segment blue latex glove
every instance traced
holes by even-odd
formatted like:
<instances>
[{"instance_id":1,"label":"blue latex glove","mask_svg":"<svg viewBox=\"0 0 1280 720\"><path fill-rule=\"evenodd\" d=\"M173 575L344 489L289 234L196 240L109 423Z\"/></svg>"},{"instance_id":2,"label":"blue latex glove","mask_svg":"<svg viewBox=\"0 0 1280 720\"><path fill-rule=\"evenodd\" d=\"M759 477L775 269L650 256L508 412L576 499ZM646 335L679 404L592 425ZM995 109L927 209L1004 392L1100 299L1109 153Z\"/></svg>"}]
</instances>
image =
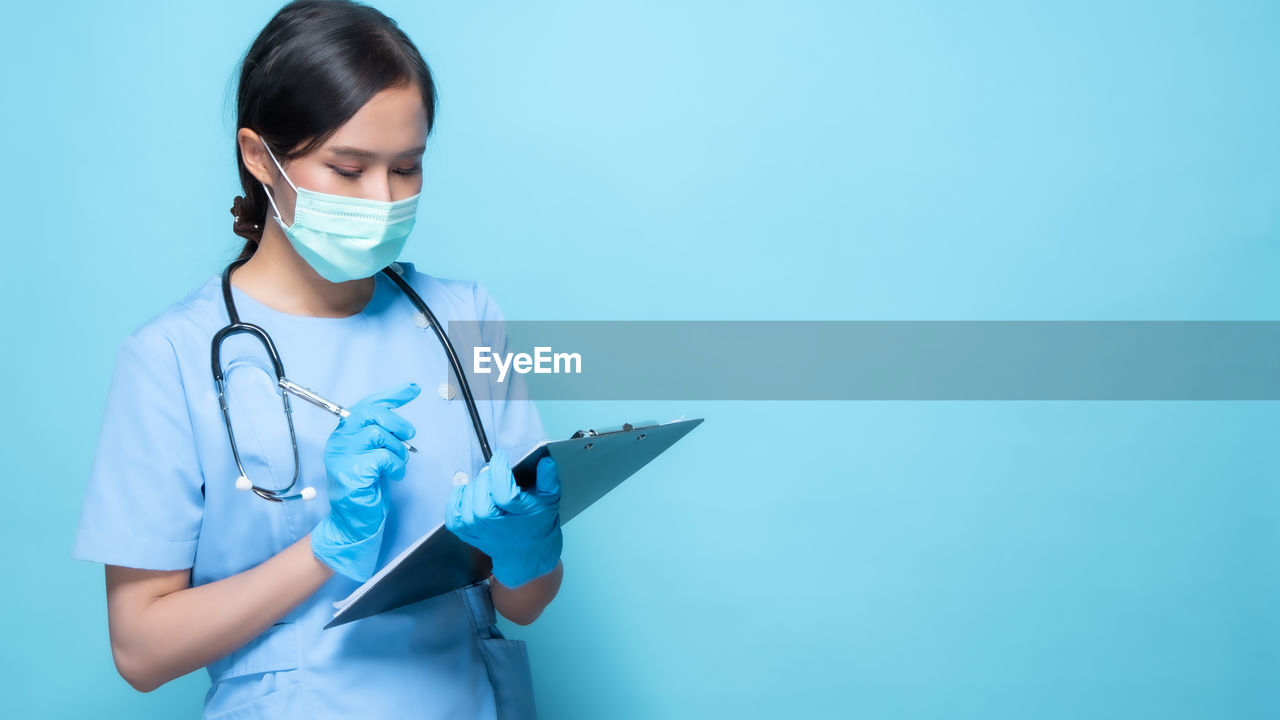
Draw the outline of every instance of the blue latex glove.
<instances>
[{"instance_id":1,"label":"blue latex glove","mask_svg":"<svg viewBox=\"0 0 1280 720\"><path fill-rule=\"evenodd\" d=\"M410 401L421 392L415 383L407 383L390 390L372 394L348 408L350 415L341 419L326 443L324 459L328 483L329 515L317 524L310 534L312 548L315 556L337 572L363 583L374 574L381 545L387 512L380 483L386 479L399 480L404 478L407 451L403 443L416 433L412 424L391 410Z\"/></svg>"},{"instance_id":2,"label":"blue latex glove","mask_svg":"<svg viewBox=\"0 0 1280 720\"><path fill-rule=\"evenodd\" d=\"M516 484L504 453L500 448L471 482L453 487L446 519L446 528L487 555L493 560L493 576L506 587L516 587L553 570L559 562L563 544L559 518L560 482L555 462L549 457L542 458L537 466L536 488L527 492Z\"/></svg>"}]
</instances>

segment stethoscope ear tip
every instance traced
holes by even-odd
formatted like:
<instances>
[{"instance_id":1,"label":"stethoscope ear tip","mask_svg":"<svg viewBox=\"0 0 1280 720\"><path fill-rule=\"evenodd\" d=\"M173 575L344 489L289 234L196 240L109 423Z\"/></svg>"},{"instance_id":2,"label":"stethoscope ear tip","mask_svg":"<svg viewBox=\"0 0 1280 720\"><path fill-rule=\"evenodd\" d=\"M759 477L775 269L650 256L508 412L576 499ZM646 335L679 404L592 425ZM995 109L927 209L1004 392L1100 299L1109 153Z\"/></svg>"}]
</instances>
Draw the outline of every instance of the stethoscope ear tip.
<instances>
[{"instance_id":1,"label":"stethoscope ear tip","mask_svg":"<svg viewBox=\"0 0 1280 720\"><path fill-rule=\"evenodd\" d=\"M236 479L235 485L238 490L247 491L252 489L252 483L246 476L242 475Z\"/></svg>"},{"instance_id":2,"label":"stethoscope ear tip","mask_svg":"<svg viewBox=\"0 0 1280 720\"><path fill-rule=\"evenodd\" d=\"M301 494L302 499L307 500L313 500L316 496L316 490L312 487L306 487L302 489Z\"/></svg>"}]
</instances>

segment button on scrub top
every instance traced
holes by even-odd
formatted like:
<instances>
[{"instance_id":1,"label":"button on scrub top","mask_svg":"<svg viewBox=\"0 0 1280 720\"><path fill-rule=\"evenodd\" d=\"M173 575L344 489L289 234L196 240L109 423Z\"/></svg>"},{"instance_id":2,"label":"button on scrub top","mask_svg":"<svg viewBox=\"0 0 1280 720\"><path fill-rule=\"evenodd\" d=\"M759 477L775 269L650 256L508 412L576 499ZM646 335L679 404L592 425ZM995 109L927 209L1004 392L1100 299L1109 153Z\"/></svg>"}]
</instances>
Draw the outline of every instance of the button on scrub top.
<instances>
[{"instance_id":1,"label":"button on scrub top","mask_svg":"<svg viewBox=\"0 0 1280 720\"><path fill-rule=\"evenodd\" d=\"M237 475L211 373L211 336L228 322L217 275L131 333L120 345L74 547L77 559L158 571L191 568L193 587L253 568L306 535L329 511L322 449L339 418L303 401L291 401L302 467L297 489L315 487L317 498L276 503L235 488ZM487 582L324 631L335 607L359 585L336 572L320 590L247 645L210 664L204 717L213 720L237 718L494 718L512 690L490 680L490 672L515 672L511 653L495 659L493 648L523 651L523 643L497 634ZM384 485L388 512L379 568L445 519L446 500L457 478L473 477L484 463L463 398L454 391L431 392L449 379L447 358L433 332L416 321L416 309L390 279L378 273L372 298L360 313L343 319L296 316L273 310L232 286L241 320L262 326L273 338L290 379L344 406L406 381L418 382L424 392L397 411L417 428L404 480ZM293 477L292 452L272 370L261 344L243 334L228 338L221 353L236 437L248 475L259 485L281 488ZM492 447L519 459L547 435L517 376L498 386L491 376L474 376L476 402ZM477 283L435 278L400 262L404 274L448 331L450 321L482 320L480 343L507 352L499 308Z\"/></svg>"}]
</instances>

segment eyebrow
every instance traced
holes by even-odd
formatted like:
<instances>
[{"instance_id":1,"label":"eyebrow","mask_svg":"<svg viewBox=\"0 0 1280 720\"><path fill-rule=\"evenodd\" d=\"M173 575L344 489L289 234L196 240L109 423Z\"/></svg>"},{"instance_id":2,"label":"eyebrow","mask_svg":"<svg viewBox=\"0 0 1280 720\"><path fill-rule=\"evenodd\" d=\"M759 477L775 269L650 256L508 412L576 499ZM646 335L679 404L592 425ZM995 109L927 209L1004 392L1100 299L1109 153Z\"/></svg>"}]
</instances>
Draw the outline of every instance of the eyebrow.
<instances>
[{"instance_id":1,"label":"eyebrow","mask_svg":"<svg viewBox=\"0 0 1280 720\"><path fill-rule=\"evenodd\" d=\"M370 151L351 147L332 147L330 150L333 154L354 157L364 159L372 159L377 157L377 154ZM425 150L425 146L420 146L400 153L395 157L407 157L422 154Z\"/></svg>"}]
</instances>

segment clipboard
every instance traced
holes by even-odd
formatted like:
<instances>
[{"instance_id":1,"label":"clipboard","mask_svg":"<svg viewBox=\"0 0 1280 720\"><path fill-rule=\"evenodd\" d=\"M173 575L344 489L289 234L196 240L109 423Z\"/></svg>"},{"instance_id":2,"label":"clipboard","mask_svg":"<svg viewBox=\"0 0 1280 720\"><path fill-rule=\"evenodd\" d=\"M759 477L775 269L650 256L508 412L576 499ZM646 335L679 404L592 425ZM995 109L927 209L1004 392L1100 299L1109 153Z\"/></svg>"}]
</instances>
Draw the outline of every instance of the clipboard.
<instances>
[{"instance_id":1,"label":"clipboard","mask_svg":"<svg viewBox=\"0 0 1280 720\"><path fill-rule=\"evenodd\" d=\"M626 423L621 428L599 432L594 430L580 431L568 439L541 443L512 466L513 477L522 489L532 489L536 482L536 465L542 457L549 455L556 461L561 483L560 522L562 526L616 487L703 422L702 418L635 426ZM337 609L326 629L434 597L483 581L491 575L492 563L487 555L458 538L442 522L400 554L342 601L333 604Z\"/></svg>"}]
</instances>

